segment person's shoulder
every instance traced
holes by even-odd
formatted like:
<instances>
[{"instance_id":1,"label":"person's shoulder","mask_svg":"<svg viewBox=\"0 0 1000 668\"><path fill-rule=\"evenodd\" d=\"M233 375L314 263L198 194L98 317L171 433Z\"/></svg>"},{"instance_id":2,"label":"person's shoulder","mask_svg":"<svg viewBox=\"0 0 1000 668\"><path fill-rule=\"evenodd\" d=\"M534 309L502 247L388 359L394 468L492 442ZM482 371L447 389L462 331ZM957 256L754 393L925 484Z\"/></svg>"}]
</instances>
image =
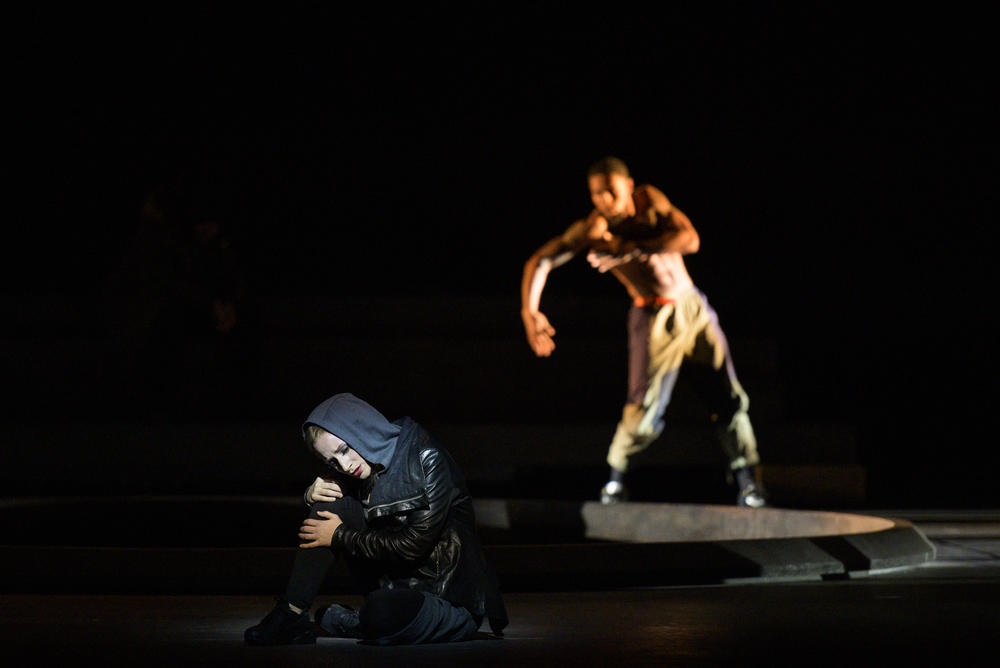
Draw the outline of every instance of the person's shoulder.
<instances>
[{"instance_id":1,"label":"person's shoulder","mask_svg":"<svg viewBox=\"0 0 1000 668\"><path fill-rule=\"evenodd\" d=\"M641 212L652 208L656 213L663 215L669 212L672 205L666 195L658 188L650 184L643 184L636 187L634 193L633 198L636 203L637 211Z\"/></svg>"},{"instance_id":2,"label":"person's shoulder","mask_svg":"<svg viewBox=\"0 0 1000 668\"><path fill-rule=\"evenodd\" d=\"M585 218L580 219L571 224L563 235L563 240L568 243L584 244L601 239L603 235L608 229L608 223L604 216L595 209Z\"/></svg>"},{"instance_id":3,"label":"person's shoulder","mask_svg":"<svg viewBox=\"0 0 1000 668\"><path fill-rule=\"evenodd\" d=\"M414 419L409 416L403 416L393 420L392 423L400 428L399 436L399 440L406 443L425 430Z\"/></svg>"},{"instance_id":4,"label":"person's shoulder","mask_svg":"<svg viewBox=\"0 0 1000 668\"><path fill-rule=\"evenodd\" d=\"M393 422L400 426L400 441L412 452L421 452L428 449L440 450L444 449L439 440L428 430L422 425L410 417L405 416Z\"/></svg>"}]
</instances>

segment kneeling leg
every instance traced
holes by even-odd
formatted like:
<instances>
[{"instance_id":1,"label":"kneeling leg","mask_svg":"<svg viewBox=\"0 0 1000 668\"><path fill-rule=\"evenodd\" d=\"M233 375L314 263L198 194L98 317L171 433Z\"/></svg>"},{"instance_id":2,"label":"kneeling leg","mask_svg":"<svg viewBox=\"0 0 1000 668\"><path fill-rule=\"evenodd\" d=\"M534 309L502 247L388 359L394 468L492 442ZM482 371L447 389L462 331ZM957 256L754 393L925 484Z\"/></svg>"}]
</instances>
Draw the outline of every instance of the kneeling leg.
<instances>
[{"instance_id":1,"label":"kneeling leg","mask_svg":"<svg viewBox=\"0 0 1000 668\"><path fill-rule=\"evenodd\" d=\"M469 639L476 631L479 625L467 610L432 594L414 590L398 589L377 589L368 595L359 613L361 633L367 643L382 645L402 645L460 641Z\"/></svg>"}]
</instances>

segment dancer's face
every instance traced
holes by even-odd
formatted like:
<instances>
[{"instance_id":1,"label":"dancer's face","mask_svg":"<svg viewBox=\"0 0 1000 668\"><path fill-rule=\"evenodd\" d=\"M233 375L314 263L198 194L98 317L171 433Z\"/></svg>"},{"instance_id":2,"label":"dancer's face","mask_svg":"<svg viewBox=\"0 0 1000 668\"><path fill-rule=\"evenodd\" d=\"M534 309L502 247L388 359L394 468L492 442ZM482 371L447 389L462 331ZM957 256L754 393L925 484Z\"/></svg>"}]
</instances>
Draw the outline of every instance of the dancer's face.
<instances>
[{"instance_id":1,"label":"dancer's face","mask_svg":"<svg viewBox=\"0 0 1000 668\"><path fill-rule=\"evenodd\" d=\"M628 215L634 184L631 178L618 174L596 174L588 177L588 184L594 208L611 223L615 222Z\"/></svg>"},{"instance_id":2,"label":"dancer's face","mask_svg":"<svg viewBox=\"0 0 1000 668\"><path fill-rule=\"evenodd\" d=\"M371 465L358 453L347 445L345 441L331 433L323 431L315 441L313 447L318 454L330 467L343 472L353 477L364 479L370 477L372 470Z\"/></svg>"}]
</instances>

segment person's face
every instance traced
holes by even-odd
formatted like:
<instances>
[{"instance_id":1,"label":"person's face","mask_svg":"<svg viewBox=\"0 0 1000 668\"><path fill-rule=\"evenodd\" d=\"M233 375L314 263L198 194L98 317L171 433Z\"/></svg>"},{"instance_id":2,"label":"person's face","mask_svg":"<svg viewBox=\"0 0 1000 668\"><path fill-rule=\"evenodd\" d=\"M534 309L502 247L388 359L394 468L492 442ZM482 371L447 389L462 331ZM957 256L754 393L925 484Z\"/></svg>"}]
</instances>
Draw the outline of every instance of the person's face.
<instances>
[{"instance_id":1,"label":"person's face","mask_svg":"<svg viewBox=\"0 0 1000 668\"><path fill-rule=\"evenodd\" d=\"M588 177L588 184L593 204L597 211L611 222L624 217L629 213L634 185L632 179L619 174L596 174Z\"/></svg>"},{"instance_id":2,"label":"person's face","mask_svg":"<svg viewBox=\"0 0 1000 668\"><path fill-rule=\"evenodd\" d=\"M370 477L372 470L371 465L358 453L347 445L345 441L331 433L324 431L315 441L313 446L318 455L332 468L339 470L353 477L364 479Z\"/></svg>"}]
</instances>

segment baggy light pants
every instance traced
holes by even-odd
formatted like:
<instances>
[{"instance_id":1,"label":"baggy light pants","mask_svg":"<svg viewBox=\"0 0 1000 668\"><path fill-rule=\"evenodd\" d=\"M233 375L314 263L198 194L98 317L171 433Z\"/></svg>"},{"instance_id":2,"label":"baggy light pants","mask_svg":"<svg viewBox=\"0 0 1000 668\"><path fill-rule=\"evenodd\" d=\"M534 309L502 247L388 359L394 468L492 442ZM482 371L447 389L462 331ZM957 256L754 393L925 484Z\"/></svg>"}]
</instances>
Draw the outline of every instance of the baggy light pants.
<instances>
[{"instance_id":1,"label":"baggy light pants","mask_svg":"<svg viewBox=\"0 0 1000 668\"><path fill-rule=\"evenodd\" d=\"M608 451L607 462L612 468L625 472L629 467L629 459L659 437L665 426L663 417L682 367L710 408L718 438L732 470L757 464L759 460L756 441L748 414L749 398L736 377L726 339L719 325L716 314L700 291L692 287L677 297L674 303L658 307L633 306L629 314L629 396Z\"/></svg>"}]
</instances>

